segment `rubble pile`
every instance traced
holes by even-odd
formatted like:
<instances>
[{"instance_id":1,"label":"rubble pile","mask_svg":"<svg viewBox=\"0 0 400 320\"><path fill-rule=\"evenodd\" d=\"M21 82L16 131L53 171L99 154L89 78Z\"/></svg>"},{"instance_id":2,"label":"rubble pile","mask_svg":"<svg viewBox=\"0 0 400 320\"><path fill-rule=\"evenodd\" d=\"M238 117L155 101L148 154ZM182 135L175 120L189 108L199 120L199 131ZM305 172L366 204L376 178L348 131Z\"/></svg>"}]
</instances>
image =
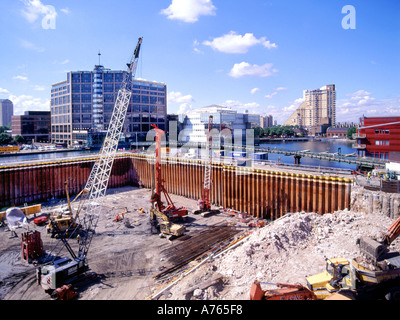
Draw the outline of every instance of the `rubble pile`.
<instances>
[{"instance_id":1,"label":"rubble pile","mask_svg":"<svg viewBox=\"0 0 400 320\"><path fill-rule=\"evenodd\" d=\"M212 299L232 300L241 299L249 299L250 284L255 280L272 284L264 288L275 287L272 283L299 283L305 285L307 276L324 271L325 265L325 258L342 257L350 259L360 257L360 252L356 242L362 236L377 238L391 226L393 219L379 214L366 214L346 210L328 214L322 215L302 212L288 214L262 228L256 229L244 240L241 245L227 252L220 258L214 260L210 266L202 270L212 277L210 270L223 276L225 286L221 291L212 295ZM195 299L206 299L210 297L210 288L202 294L198 289ZM390 250L399 251L400 247L399 241L394 241ZM173 294L168 298L179 298ZM205 279L204 274L196 276ZM176 293L182 290L177 287Z\"/></svg>"}]
</instances>

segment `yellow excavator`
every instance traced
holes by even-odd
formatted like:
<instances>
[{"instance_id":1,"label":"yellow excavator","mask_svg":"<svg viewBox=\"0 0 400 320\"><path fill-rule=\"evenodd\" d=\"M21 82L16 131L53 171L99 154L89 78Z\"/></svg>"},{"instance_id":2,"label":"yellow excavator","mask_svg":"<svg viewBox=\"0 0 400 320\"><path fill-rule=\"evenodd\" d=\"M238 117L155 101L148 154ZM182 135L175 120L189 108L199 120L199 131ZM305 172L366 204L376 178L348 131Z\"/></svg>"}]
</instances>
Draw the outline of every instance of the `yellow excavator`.
<instances>
[{"instance_id":1,"label":"yellow excavator","mask_svg":"<svg viewBox=\"0 0 400 320\"><path fill-rule=\"evenodd\" d=\"M168 217L163 213L156 209L152 207L150 209L150 221L152 229L152 233L157 233L159 228L160 233L160 237L167 237L165 238L170 239L173 237L178 237L184 234L185 230L185 227L181 225L175 224L169 221ZM158 217L163 221L159 222L158 223L157 217Z\"/></svg>"},{"instance_id":2,"label":"yellow excavator","mask_svg":"<svg viewBox=\"0 0 400 320\"><path fill-rule=\"evenodd\" d=\"M75 216L73 215L72 210L72 205L82 194L81 202L87 192L83 190L78 194L72 202L70 200L68 188L68 180L66 180L64 184L65 184L65 188L67 197L67 206L61 206L60 212L52 214L49 218L49 223L46 228L48 233L50 233L52 237L58 237L61 233L65 233L66 237L67 236L75 232L81 226L76 222L81 208L80 204L77 210Z\"/></svg>"}]
</instances>

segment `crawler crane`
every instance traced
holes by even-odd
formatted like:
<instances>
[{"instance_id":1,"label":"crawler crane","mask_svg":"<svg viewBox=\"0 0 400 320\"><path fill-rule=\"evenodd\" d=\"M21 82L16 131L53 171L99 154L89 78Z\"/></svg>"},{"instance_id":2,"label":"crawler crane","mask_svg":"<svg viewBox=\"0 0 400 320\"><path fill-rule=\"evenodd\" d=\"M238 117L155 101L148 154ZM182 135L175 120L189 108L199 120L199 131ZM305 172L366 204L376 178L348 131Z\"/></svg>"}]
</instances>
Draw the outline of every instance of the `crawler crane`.
<instances>
[{"instance_id":1,"label":"crawler crane","mask_svg":"<svg viewBox=\"0 0 400 320\"><path fill-rule=\"evenodd\" d=\"M142 42L142 38L139 38L136 48L130 61L127 65L128 69L118 93L104 142L98 159L94 165L82 194L82 200L78 209L80 212L78 219L81 227L79 234L79 248L77 254L72 248L68 241L73 232L67 238L66 233L60 233L60 240L57 244L61 241L70 254L71 258L66 257L58 259L54 258L52 262L41 265L37 268L37 280L43 289L50 293L54 293L57 288L64 287L78 278L83 277L85 272L89 270L87 259L88 252L102 209L102 201L106 191L114 160L132 92L133 80L135 76L140 49Z\"/></svg>"}]
</instances>

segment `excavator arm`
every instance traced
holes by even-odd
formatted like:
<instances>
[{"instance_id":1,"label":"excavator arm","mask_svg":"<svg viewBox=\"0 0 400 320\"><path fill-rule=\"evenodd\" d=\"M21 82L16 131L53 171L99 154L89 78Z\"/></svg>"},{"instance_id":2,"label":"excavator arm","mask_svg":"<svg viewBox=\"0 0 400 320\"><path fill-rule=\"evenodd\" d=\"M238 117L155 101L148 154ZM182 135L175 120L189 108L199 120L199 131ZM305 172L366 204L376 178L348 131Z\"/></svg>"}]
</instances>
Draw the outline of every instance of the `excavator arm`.
<instances>
[{"instance_id":1,"label":"excavator arm","mask_svg":"<svg viewBox=\"0 0 400 320\"><path fill-rule=\"evenodd\" d=\"M361 252L366 256L372 259L375 263L381 259L383 255L387 252L390 245L400 234L400 216L390 227L387 231L383 236L383 240L379 241L369 238L362 238L358 239L358 243L360 247Z\"/></svg>"}]
</instances>

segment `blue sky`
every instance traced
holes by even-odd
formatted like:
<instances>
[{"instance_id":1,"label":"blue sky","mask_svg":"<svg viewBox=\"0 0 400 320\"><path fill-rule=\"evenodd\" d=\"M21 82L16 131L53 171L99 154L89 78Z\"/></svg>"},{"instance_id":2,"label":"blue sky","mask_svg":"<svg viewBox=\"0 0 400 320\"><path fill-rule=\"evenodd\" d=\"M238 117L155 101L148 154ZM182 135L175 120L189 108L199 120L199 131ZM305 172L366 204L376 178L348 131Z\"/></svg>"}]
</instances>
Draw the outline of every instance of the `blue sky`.
<instances>
[{"instance_id":1,"label":"blue sky","mask_svg":"<svg viewBox=\"0 0 400 320\"><path fill-rule=\"evenodd\" d=\"M90 70L98 63L98 51L102 52L101 63L109 69L124 70L140 36L144 39L136 77L166 83L168 90L168 113L178 113L214 104L230 106L242 112L248 109L250 113L271 114L282 124L301 102L304 89L316 89L328 84L335 84L337 92L337 121L357 121L362 116L379 116L400 115L400 1L396 0L245 0L116 0L112 1L96 0L0 0L0 34L2 43L0 53L0 98L9 98L15 103L15 114L21 114L27 110L49 110L51 84L65 80L67 71ZM342 14L342 7L350 5L356 10L352 17L347 9ZM353 16L355 20L355 29L345 29L342 24L354 22Z\"/></svg>"}]
</instances>

